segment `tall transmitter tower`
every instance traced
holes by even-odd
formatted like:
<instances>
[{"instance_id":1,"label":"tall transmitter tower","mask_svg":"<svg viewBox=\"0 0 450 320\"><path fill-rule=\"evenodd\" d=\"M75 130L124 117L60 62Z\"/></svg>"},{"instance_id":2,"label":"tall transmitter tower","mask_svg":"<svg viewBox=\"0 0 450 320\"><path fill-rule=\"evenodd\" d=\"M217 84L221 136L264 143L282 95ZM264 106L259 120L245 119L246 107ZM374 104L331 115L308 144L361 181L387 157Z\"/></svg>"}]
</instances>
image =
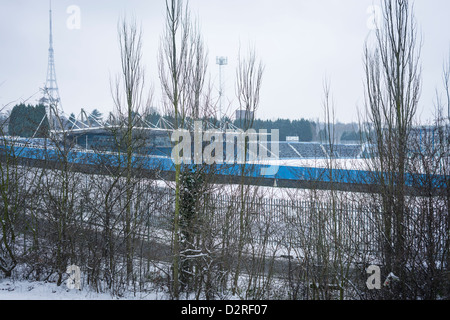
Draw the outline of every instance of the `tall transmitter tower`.
<instances>
[{"instance_id":1,"label":"tall transmitter tower","mask_svg":"<svg viewBox=\"0 0 450 320\"><path fill-rule=\"evenodd\" d=\"M53 32L52 15L51 0L50 0L49 5L49 44L48 65L46 81L44 89L44 96L41 101L46 107L46 111L50 127L50 129L54 129L53 113L58 114L58 107L61 107L61 101L57 81L56 74L54 53L53 44Z\"/></svg>"}]
</instances>

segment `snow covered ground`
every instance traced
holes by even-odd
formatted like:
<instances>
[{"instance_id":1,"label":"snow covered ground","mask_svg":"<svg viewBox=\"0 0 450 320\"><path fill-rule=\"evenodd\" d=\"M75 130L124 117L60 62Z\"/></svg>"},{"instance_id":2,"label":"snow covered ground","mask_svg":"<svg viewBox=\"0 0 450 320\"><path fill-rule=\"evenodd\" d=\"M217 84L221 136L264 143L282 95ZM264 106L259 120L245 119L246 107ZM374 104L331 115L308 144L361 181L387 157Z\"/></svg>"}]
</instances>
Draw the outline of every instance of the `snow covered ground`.
<instances>
[{"instance_id":1,"label":"snow covered ground","mask_svg":"<svg viewBox=\"0 0 450 320\"><path fill-rule=\"evenodd\" d=\"M164 298L155 294L146 294L140 293L140 296L134 296L132 292L120 298L114 297L107 293L98 293L89 289L83 289L79 290L75 289L69 289L64 282L59 288L56 283L32 281L22 280L24 281L15 281L8 279L0 279L0 301L5 300L158 300Z\"/></svg>"}]
</instances>

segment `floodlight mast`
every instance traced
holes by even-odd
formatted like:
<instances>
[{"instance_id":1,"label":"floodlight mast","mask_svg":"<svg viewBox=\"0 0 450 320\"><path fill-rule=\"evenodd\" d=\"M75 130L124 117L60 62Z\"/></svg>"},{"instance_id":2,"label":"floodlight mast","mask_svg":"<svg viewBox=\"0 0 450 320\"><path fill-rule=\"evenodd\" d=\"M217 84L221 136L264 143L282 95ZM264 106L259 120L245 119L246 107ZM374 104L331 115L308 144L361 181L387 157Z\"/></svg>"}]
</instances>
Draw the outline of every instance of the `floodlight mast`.
<instances>
[{"instance_id":1,"label":"floodlight mast","mask_svg":"<svg viewBox=\"0 0 450 320\"><path fill-rule=\"evenodd\" d=\"M219 110L218 119L221 123L222 119L222 107L223 89L223 85L222 70L223 66L224 66L228 64L228 60L227 57L220 56L222 57L216 57L216 64L220 65L219 66Z\"/></svg>"}]
</instances>

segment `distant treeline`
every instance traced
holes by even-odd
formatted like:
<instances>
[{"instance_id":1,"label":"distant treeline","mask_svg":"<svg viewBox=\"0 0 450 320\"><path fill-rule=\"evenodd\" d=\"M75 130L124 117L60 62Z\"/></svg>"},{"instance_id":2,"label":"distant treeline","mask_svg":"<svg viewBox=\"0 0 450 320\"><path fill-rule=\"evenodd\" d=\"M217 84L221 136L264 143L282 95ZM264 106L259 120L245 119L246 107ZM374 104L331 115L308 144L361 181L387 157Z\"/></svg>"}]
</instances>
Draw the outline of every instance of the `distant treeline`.
<instances>
[{"instance_id":1,"label":"distant treeline","mask_svg":"<svg viewBox=\"0 0 450 320\"><path fill-rule=\"evenodd\" d=\"M9 119L8 130L9 136L33 137L40 138L48 136L49 125L47 117L45 117L46 112L44 104L39 104L35 106L31 105L20 104L13 107Z\"/></svg>"},{"instance_id":2,"label":"distant treeline","mask_svg":"<svg viewBox=\"0 0 450 320\"><path fill-rule=\"evenodd\" d=\"M316 123L308 120L303 119L297 120L282 119L272 120L268 120L254 119L252 128L256 130L265 129L270 133L271 130L278 129L279 131L279 137L280 141L285 141L287 136L293 136L298 137L300 142L310 142L316 139ZM239 120L235 120L234 125L242 129L242 122Z\"/></svg>"},{"instance_id":3,"label":"distant treeline","mask_svg":"<svg viewBox=\"0 0 450 320\"><path fill-rule=\"evenodd\" d=\"M269 120L254 119L251 128L257 130L266 129L269 134L272 130L279 129L279 137L280 141L284 141L289 136L298 136L300 142L309 142L313 141L317 138L316 129L316 123L305 119L295 120L283 119ZM161 115L155 112L146 116L146 120L155 125L160 119ZM242 129L247 129L243 120L234 120L234 121L227 119L231 123L235 126ZM164 116L164 119L170 123L172 119L170 116ZM216 123L217 119L206 119L212 123Z\"/></svg>"},{"instance_id":4,"label":"distant treeline","mask_svg":"<svg viewBox=\"0 0 450 320\"><path fill-rule=\"evenodd\" d=\"M34 105L17 104L11 111L8 128L9 134L13 136L30 137L44 137L47 135L49 126L47 118L44 118L45 112L45 106L41 104ZM318 129L318 125L316 122L304 119L297 120L281 119L267 120L257 119L253 120L252 128L257 130L265 129L269 133L275 129L279 130L279 141L285 141L288 136L298 137L299 142L326 141L326 129ZM341 130L335 129L339 132L338 136L340 141L359 141L361 137L361 132L357 132L348 125L341 125L344 126ZM158 112L153 112L143 117L149 123L156 125L162 116ZM236 127L244 129L244 122L240 120L227 120ZM101 120L102 114L96 109L88 116ZM163 116L166 122L171 123L173 119L171 116ZM74 123L77 121L74 114L70 114L70 120ZM212 123L216 123L217 119L206 119ZM146 125L142 123L139 125Z\"/></svg>"}]
</instances>

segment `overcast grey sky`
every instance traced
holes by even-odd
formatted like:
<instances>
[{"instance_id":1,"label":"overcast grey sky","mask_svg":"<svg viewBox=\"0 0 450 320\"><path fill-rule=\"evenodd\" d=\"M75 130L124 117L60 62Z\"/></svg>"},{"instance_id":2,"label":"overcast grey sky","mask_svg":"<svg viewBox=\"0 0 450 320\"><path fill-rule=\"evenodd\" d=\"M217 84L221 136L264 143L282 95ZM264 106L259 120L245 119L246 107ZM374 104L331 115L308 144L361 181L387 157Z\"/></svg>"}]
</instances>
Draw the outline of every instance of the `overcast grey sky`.
<instances>
[{"instance_id":1,"label":"overcast grey sky","mask_svg":"<svg viewBox=\"0 0 450 320\"><path fill-rule=\"evenodd\" d=\"M362 53L365 40L373 34L368 25L372 16L370 7L380 3L376 0L190 0L191 12L198 18L209 53L209 74L218 86L218 67L215 62L216 56L227 56L229 63L224 69L225 94L233 109L237 108L235 101L234 78L239 46L245 50L251 44L265 65L261 102L257 116L263 118L297 118L317 119L322 117L323 82L325 78L330 82L338 120L344 122L357 121L357 106L362 107L364 94ZM164 23L164 0L53 0L54 38L57 78L64 112L78 114L81 108L91 112L95 107L105 114L112 110L110 79L118 73L119 57L117 38L117 21L125 14L135 15L138 21L142 24L147 83L152 83L155 89L155 106L158 107L160 90L157 69L157 54ZM48 41L48 0L0 0L0 107L25 100L34 104L40 97L39 89L44 87L47 69ZM450 0L415 0L415 14L424 39L422 51L423 89L419 112L422 119L431 118L436 89L441 89L443 61L450 55ZM79 26L73 11L68 11L72 5L79 9Z\"/></svg>"}]
</instances>

